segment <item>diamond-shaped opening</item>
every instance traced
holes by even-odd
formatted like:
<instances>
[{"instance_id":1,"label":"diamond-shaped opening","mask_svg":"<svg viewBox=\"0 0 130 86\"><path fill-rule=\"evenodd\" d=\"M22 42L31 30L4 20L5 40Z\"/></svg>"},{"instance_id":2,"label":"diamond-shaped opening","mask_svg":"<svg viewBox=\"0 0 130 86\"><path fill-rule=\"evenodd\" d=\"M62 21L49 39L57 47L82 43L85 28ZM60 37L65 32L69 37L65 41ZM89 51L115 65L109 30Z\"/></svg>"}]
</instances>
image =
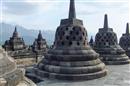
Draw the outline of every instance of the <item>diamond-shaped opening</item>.
<instances>
[{"instance_id":1,"label":"diamond-shaped opening","mask_svg":"<svg viewBox=\"0 0 130 86\"><path fill-rule=\"evenodd\" d=\"M77 38L74 36L73 39L74 40Z\"/></svg>"},{"instance_id":2,"label":"diamond-shaped opening","mask_svg":"<svg viewBox=\"0 0 130 86\"><path fill-rule=\"evenodd\" d=\"M70 41L69 44L70 47L72 45L72 41Z\"/></svg>"},{"instance_id":3,"label":"diamond-shaped opening","mask_svg":"<svg viewBox=\"0 0 130 86\"><path fill-rule=\"evenodd\" d=\"M66 39L69 40L69 36L66 36Z\"/></svg>"},{"instance_id":4,"label":"diamond-shaped opening","mask_svg":"<svg viewBox=\"0 0 130 86\"><path fill-rule=\"evenodd\" d=\"M63 46L66 44L62 41L61 44Z\"/></svg>"},{"instance_id":5,"label":"diamond-shaped opening","mask_svg":"<svg viewBox=\"0 0 130 86\"><path fill-rule=\"evenodd\" d=\"M78 47L80 44L78 41L77 43Z\"/></svg>"},{"instance_id":6,"label":"diamond-shaped opening","mask_svg":"<svg viewBox=\"0 0 130 86\"><path fill-rule=\"evenodd\" d=\"M76 35L79 35L79 32L77 30Z\"/></svg>"}]
</instances>

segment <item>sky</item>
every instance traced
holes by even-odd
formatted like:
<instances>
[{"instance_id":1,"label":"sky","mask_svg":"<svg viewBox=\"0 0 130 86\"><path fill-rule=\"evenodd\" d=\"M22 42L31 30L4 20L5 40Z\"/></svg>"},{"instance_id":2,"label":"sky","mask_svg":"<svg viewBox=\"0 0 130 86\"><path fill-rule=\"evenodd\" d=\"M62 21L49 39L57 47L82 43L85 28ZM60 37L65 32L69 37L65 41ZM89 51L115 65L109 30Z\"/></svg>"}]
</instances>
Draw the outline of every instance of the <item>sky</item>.
<instances>
[{"instance_id":1,"label":"sky","mask_svg":"<svg viewBox=\"0 0 130 86\"><path fill-rule=\"evenodd\" d=\"M0 22L3 22L15 25L20 25L28 29L43 30L45 31L50 30L54 30L55 32L56 28L60 25L60 20L62 19L66 19L68 16L69 4L69 0L0 0ZM84 25L89 35L93 35L94 36L98 31L98 29L103 27L104 17L105 14L108 14L108 19L109 27L112 28L113 28L114 32L116 32L118 36L118 39L125 31L126 27L126 23L129 22L129 0L75 0L76 8L76 14L78 19L82 19L84 23Z\"/></svg>"}]
</instances>

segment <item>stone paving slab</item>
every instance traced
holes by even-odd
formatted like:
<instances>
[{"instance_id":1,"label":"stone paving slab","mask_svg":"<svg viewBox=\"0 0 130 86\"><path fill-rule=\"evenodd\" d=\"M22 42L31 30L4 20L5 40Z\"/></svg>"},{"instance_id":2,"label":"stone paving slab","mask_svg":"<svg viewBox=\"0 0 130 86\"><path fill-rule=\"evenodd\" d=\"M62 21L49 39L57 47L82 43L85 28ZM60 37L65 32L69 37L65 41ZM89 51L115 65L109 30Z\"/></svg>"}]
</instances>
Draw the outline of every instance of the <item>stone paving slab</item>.
<instances>
[{"instance_id":1,"label":"stone paving slab","mask_svg":"<svg viewBox=\"0 0 130 86\"><path fill-rule=\"evenodd\" d=\"M52 80L44 79L44 81L40 83L36 84L39 86L130 86L130 64L128 65L115 65L115 66L113 65L107 66L107 68L109 71L108 70L108 75L105 77L93 80L86 81L82 81L74 82L68 81Z\"/></svg>"}]
</instances>

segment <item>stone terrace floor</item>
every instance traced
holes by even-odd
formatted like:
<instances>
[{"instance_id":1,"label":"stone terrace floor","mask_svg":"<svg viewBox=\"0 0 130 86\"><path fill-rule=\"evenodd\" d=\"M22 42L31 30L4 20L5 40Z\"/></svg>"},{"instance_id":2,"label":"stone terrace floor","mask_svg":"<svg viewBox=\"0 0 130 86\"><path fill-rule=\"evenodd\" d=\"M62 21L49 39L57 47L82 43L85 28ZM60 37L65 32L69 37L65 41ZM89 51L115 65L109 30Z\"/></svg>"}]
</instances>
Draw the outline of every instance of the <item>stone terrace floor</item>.
<instances>
[{"instance_id":1,"label":"stone terrace floor","mask_svg":"<svg viewBox=\"0 0 130 86\"><path fill-rule=\"evenodd\" d=\"M51 80L46 79L42 82L37 84L39 86L130 86L130 64L128 65L118 65L112 66L114 65L107 66L107 68L109 71L108 70L108 75L105 77L98 79L86 81L72 82L68 81L67 83L67 81Z\"/></svg>"}]
</instances>

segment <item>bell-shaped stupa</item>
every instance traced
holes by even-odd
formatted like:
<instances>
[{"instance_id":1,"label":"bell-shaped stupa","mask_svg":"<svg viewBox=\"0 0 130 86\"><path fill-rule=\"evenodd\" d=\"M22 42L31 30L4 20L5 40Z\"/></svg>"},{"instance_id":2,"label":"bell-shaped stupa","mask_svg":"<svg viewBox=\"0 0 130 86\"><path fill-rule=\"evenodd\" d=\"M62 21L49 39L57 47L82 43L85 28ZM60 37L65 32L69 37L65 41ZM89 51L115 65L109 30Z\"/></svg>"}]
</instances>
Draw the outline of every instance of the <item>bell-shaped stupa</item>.
<instances>
[{"instance_id":1,"label":"bell-shaped stupa","mask_svg":"<svg viewBox=\"0 0 130 86\"><path fill-rule=\"evenodd\" d=\"M120 37L120 42L119 43L122 48L126 51L126 53L129 57L130 59L130 36L129 27L129 23L127 23L126 29L126 33L122 35L121 39Z\"/></svg>"},{"instance_id":2,"label":"bell-shaped stupa","mask_svg":"<svg viewBox=\"0 0 130 86\"><path fill-rule=\"evenodd\" d=\"M92 35L91 38L89 42L89 44L93 49L94 45L94 41Z\"/></svg>"},{"instance_id":3,"label":"bell-shaped stupa","mask_svg":"<svg viewBox=\"0 0 130 86\"><path fill-rule=\"evenodd\" d=\"M105 65L99 58L99 54L96 53L90 46L87 39L87 32L83 24L82 20L80 20L76 18L75 5L74 0L70 0L69 18L61 20L60 26L57 29L55 37L54 47L47 52L49 53L46 54L44 59L35 67L33 71L34 71L36 77L45 78L45 77L53 79L66 80L87 80L99 78L104 77L107 73L107 69L106 71Z\"/></svg>"},{"instance_id":4,"label":"bell-shaped stupa","mask_svg":"<svg viewBox=\"0 0 130 86\"><path fill-rule=\"evenodd\" d=\"M32 50L38 54L38 56L43 56L47 51L47 45L46 41L42 36L42 34L40 30L37 38L38 39L34 39L36 40L34 41L32 46Z\"/></svg>"},{"instance_id":5,"label":"bell-shaped stupa","mask_svg":"<svg viewBox=\"0 0 130 86\"><path fill-rule=\"evenodd\" d=\"M95 44L94 49L95 49L97 53L99 53L102 58L101 58L104 63L111 65L111 64L113 65L126 64L130 63L130 61L128 57L125 53L125 52L120 46L118 43L117 36L115 32L113 32L113 29L108 27L108 22L107 15L105 15L104 23L104 27L99 29L99 31L96 35L95 40Z\"/></svg>"},{"instance_id":6,"label":"bell-shaped stupa","mask_svg":"<svg viewBox=\"0 0 130 86\"><path fill-rule=\"evenodd\" d=\"M6 52L3 50L1 46L0 47L0 86L37 86L35 84L24 76L25 72L24 74L24 70L18 69L16 66L15 62L12 58L8 56Z\"/></svg>"},{"instance_id":7,"label":"bell-shaped stupa","mask_svg":"<svg viewBox=\"0 0 130 86\"><path fill-rule=\"evenodd\" d=\"M17 31L17 27L15 27L15 29L13 33L12 37L10 37L10 39L5 41L4 46L3 44L3 48L7 51L14 51L21 50L25 50L26 46L24 41L23 38L20 37Z\"/></svg>"}]
</instances>

